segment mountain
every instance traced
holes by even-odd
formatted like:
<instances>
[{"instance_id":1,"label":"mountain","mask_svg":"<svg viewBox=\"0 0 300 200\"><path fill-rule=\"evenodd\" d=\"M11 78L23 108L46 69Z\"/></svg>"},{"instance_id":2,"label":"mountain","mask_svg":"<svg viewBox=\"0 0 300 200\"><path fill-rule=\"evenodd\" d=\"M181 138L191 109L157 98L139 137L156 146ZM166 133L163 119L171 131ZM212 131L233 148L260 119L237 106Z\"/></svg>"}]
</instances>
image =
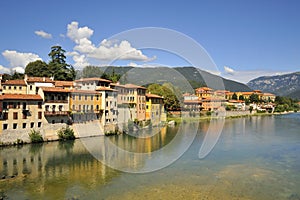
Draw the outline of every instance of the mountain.
<instances>
[{"instance_id":1,"label":"mountain","mask_svg":"<svg viewBox=\"0 0 300 200\"><path fill-rule=\"evenodd\" d=\"M255 90L261 90L264 92L268 92L273 93L279 96L288 96L294 98L299 98L300 100L300 72L294 72L294 73L272 76L264 76L251 80L247 85L251 88Z\"/></svg>"},{"instance_id":2,"label":"mountain","mask_svg":"<svg viewBox=\"0 0 300 200\"><path fill-rule=\"evenodd\" d=\"M178 87L183 91L191 92L191 89L203 86L208 86L214 89L223 89L231 91L251 91L251 89L246 85L235 81L229 80L194 67L176 67L172 68L164 67L147 67L134 67L110 66L108 67L100 67L103 72L108 73L113 73L121 74L123 82L128 82L139 85L148 85L152 83L157 83L162 84L166 82L169 82Z\"/></svg>"}]
</instances>

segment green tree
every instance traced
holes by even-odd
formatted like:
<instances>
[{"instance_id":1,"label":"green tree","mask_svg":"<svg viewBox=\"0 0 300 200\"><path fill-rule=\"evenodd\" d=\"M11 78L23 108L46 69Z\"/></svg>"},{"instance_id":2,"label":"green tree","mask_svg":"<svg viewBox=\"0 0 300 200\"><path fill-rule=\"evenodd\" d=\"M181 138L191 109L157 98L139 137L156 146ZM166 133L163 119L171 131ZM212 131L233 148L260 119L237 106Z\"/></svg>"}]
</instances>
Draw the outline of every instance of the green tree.
<instances>
[{"instance_id":1,"label":"green tree","mask_svg":"<svg viewBox=\"0 0 300 200\"><path fill-rule=\"evenodd\" d=\"M235 92L232 96L233 101L234 100L237 100L238 98L237 94Z\"/></svg>"},{"instance_id":2,"label":"green tree","mask_svg":"<svg viewBox=\"0 0 300 200\"><path fill-rule=\"evenodd\" d=\"M252 102L257 103L259 102L259 98L258 94L254 94L254 93L250 95L249 100L252 104Z\"/></svg>"},{"instance_id":3,"label":"green tree","mask_svg":"<svg viewBox=\"0 0 300 200\"><path fill-rule=\"evenodd\" d=\"M244 101L245 99L243 95L241 95L239 96L239 100L240 100Z\"/></svg>"},{"instance_id":4,"label":"green tree","mask_svg":"<svg viewBox=\"0 0 300 200\"><path fill-rule=\"evenodd\" d=\"M147 90L153 94L159 95L164 97L164 103L167 110L175 110L180 108L180 105L179 100L176 95L175 92L178 92L176 88L172 88L175 90L173 91L168 87L166 87L170 84L158 85L160 84L152 84L148 86Z\"/></svg>"},{"instance_id":5,"label":"green tree","mask_svg":"<svg viewBox=\"0 0 300 200\"><path fill-rule=\"evenodd\" d=\"M51 51L48 55L51 59L51 60L48 64L49 70L51 74L51 76L54 76L54 79L57 80L74 80L76 75L75 69L74 69L72 65L67 64L66 61L65 50L60 46L53 46L51 47Z\"/></svg>"},{"instance_id":6,"label":"green tree","mask_svg":"<svg viewBox=\"0 0 300 200\"><path fill-rule=\"evenodd\" d=\"M50 77L51 75L50 70L49 72L48 64L45 62L40 60L36 60L36 61L28 63L25 69L25 74L29 75L27 76L45 77Z\"/></svg>"}]
</instances>

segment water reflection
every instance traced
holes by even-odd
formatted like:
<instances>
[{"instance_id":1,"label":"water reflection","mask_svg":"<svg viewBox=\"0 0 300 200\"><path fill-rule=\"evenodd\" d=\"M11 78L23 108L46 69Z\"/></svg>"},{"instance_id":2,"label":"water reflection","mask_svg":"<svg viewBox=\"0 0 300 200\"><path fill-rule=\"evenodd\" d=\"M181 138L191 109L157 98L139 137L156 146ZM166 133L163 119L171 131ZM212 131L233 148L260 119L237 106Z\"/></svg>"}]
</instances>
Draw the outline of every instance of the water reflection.
<instances>
[{"instance_id":1,"label":"water reflection","mask_svg":"<svg viewBox=\"0 0 300 200\"><path fill-rule=\"evenodd\" d=\"M57 142L1 148L0 153L0 199L2 192L11 199L134 199L175 198L198 199L300 199L299 187L300 183L300 137L299 130L300 114L293 115L243 118L226 120L223 131L213 151L204 159L200 160L197 155L209 128L218 130L217 123L201 122L197 124L184 124L180 127L166 127L160 130L159 134L154 135L146 131L141 132L144 138L123 135L108 137L95 137L61 143ZM191 133L198 126L198 133L191 147L182 157L173 164L161 170L152 173L142 174L130 174L115 170L99 162L96 158L116 164L120 167L127 168L143 169L150 165L149 162L161 162L170 158L174 152L184 150L188 142L194 137ZM109 142L116 145L118 149L111 149L106 146ZM161 150L159 156L154 154L167 145L171 145L172 148ZM172 143L173 139L180 134L182 140ZM139 154L124 154L122 150L138 153Z\"/></svg>"}]
</instances>

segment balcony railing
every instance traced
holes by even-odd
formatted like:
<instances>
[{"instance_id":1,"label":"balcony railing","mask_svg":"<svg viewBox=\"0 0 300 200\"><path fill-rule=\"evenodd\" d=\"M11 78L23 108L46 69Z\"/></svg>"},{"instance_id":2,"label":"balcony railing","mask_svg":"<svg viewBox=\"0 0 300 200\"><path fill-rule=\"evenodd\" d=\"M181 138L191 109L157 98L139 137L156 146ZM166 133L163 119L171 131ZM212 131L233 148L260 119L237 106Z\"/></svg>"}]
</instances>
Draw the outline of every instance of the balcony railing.
<instances>
[{"instance_id":1,"label":"balcony railing","mask_svg":"<svg viewBox=\"0 0 300 200\"><path fill-rule=\"evenodd\" d=\"M45 111L44 114L46 116L64 116L69 114L68 111Z\"/></svg>"},{"instance_id":2,"label":"balcony railing","mask_svg":"<svg viewBox=\"0 0 300 200\"><path fill-rule=\"evenodd\" d=\"M68 103L68 100L45 100L45 103Z\"/></svg>"}]
</instances>

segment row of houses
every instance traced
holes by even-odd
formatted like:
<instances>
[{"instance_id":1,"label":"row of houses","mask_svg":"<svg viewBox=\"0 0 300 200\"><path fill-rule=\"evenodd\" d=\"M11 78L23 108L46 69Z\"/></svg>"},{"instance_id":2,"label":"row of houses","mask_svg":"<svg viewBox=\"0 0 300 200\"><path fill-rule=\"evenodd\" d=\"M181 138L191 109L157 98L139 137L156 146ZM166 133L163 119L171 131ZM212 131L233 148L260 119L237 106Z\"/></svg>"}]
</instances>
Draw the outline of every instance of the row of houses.
<instances>
[{"instance_id":1,"label":"row of houses","mask_svg":"<svg viewBox=\"0 0 300 200\"><path fill-rule=\"evenodd\" d=\"M157 125L161 122L166 120L166 115L163 104L163 97L156 95L146 93L146 88L132 84L127 84L123 85L113 83L109 80L98 78L87 78L74 81L56 81L52 78L40 77L29 77L25 75L24 80L8 80L0 83L0 134L9 131L22 131L28 129L42 128L47 125L64 124L84 123L94 121L98 121L103 132L110 131L114 131L119 127L123 127L130 120L144 121L151 120L153 125Z\"/></svg>"},{"instance_id":2,"label":"row of houses","mask_svg":"<svg viewBox=\"0 0 300 200\"><path fill-rule=\"evenodd\" d=\"M259 90L256 90L248 92L233 92L225 90L214 90L210 88L206 87L201 87L196 89L194 94L187 93L183 94L184 101L183 102L185 110L194 111L202 111L200 110L208 111L212 111L217 110L226 106L230 106L238 110L245 110L246 108L245 100L249 100L252 94L257 95L258 99L267 103L269 107L275 101L276 95L269 93L264 93Z\"/></svg>"}]
</instances>

